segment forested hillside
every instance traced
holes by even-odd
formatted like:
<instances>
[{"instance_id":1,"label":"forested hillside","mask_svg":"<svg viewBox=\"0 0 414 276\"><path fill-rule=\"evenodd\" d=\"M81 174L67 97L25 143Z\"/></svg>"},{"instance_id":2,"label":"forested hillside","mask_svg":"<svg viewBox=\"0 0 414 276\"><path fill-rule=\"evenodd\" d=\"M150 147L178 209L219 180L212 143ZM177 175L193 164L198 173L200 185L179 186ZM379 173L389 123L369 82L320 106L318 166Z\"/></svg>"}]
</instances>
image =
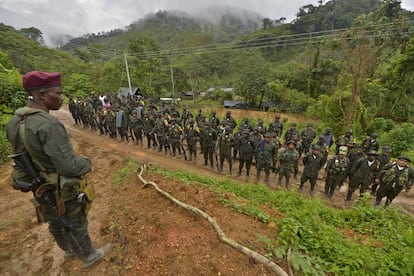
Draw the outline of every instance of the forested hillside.
<instances>
[{"instance_id":1,"label":"forested hillside","mask_svg":"<svg viewBox=\"0 0 414 276\"><path fill-rule=\"evenodd\" d=\"M93 91L103 93L115 91L121 86L127 86L125 67L125 56L128 62L132 85L139 86L145 96L157 96L188 91L205 91L210 87L234 87L234 93L226 93L216 90L206 96L205 100L215 101L235 98L245 100L250 108L260 108L263 101L273 101L284 104L285 112L301 112L313 117L334 128L335 134L339 134L350 127L359 135L365 135L373 129L372 124L377 124L380 132L387 128L384 121L409 122L413 121L414 53L414 13L402 9L399 0L333 0L326 2L320 1L319 6L305 5L299 9L296 19L289 23L283 18L258 18L253 13L240 18L236 14L224 11L216 24L179 12L160 11L130 24L126 30L111 30L104 33L90 34L74 39L60 49L50 49L42 46L41 31L34 27L18 31L8 26L0 24L0 50L7 54L14 68L21 73L34 69L43 70L58 70L63 72L66 93L85 95Z\"/></svg>"}]
</instances>

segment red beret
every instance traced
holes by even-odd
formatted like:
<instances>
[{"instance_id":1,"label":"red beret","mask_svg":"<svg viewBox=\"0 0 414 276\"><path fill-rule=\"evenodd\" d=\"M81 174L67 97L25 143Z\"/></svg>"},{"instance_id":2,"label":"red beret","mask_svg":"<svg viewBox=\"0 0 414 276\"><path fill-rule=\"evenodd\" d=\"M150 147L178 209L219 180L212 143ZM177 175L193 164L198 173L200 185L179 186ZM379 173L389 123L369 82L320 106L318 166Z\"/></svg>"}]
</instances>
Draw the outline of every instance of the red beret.
<instances>
[{"instance_id":1,"label":"red beret","mask_svg":"<svg viewBox=\"0 0 414 276\"><path fill-rule=\"evenodd\" d=\"M23 76L23 86L26 91L31 91L37 89L46 88L57 87L61 86L60 77L60 73L58 72L46 72L36 71L32 71L30 72L29 72Z\"/></svg>"}]
</instances>

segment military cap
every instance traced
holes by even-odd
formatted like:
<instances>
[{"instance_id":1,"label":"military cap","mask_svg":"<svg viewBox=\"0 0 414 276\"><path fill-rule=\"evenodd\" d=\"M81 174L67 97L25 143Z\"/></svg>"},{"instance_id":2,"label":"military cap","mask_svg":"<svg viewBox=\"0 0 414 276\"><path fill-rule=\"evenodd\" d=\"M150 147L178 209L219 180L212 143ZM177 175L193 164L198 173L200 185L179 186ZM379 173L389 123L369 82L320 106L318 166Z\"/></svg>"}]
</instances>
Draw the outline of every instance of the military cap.
<instances>
[{"instance_id":1,"label":"military cap","mask_svg":"<svg viewBox=\"0 0 414 276\"><path fill-rule=\"evenodd\" d=\"M194 123L194 119L193 118L189 118L188 121L188 123Z\"/></svg>"},{"instance_id":2,"label":"military cap","mask_svg":"<svg viewBox=\"0 0 414 276\"><path fill-rule=\"evenodd\" d=\"M227 111L226 114L231 114L231 111Z\"/></svg>"},{"instance_id":3,"label":"military cap","mask_svg":"<svg viewBox=\"0 0 414 276\"><path fill-rule=\"evenodd\" d=\"M325 136L323 135L321 135L317 138L320 140L325 140Z\"/></svg>"},{"instance_id":4,"label":"military cap","mask_svg":"<svg viewBox=\"0 0 414 276\"><path fill-rule=\"evenodd\" d=\"M271 134L269 133L267 133L263 136L266 137L270 138L271 136Z\"/></svg>"},{"instance_id":5,"label":"military cap","mask_svg":"<svg viewBox=\"0 0 414 276\"><path fill-rule=\"evenodd\" d=\"M295 122L291 124L292 127L296 127L297 126L297 122L296 124Z\"/></svg>"},{"instance_id":6,"label":"military cap","mask_svg":"<svg viewBox=\"0 0 414 276\"><path fill-rule=\"evenodd\" d=\"M225 129L225 131L231 131L231 127L230 126L226 126Z\"/></svg>"},{"instance_id":7,"label":"military cap","mask_svg":"<svg viewBox=\"0 0 414 276\"><path fill-rule=\"evenodd\" d=\"M373 155L377 156L378 155L376 151L375 150L372 150L368 151L367 155Z\"/></svg>"},{"instance_id":8,"label":"military cap","mask_svg":"<svg viewBox=\"0 0 414 276\"><path fill-rule=\"evenodd\" d=\"M349 149L345 146L340 146L339 150L339 154L345 154L343 155L347 154L348 150Z\"/></svg>"},{"instance_id":9,"label":"military cap","mask_svg":"<svg viewBox=\"0 0 414 276\"><path fill-rule=\"evenodd\" d=\"M263 124L264 123L262 119L258 119L258 124Z\"/></svg>"},{"instance_id":10,"label":"military cap","mask_svg":"<svg viewBox=\"0 0 414 276\"><path fill-rule=\"evenodd\" d=\"M386 145L385 144L382 148L382 151L385 152L391 152L392 150L390 146Z\"/></svg>"},{"instance_id":11,"label":"military cap","mask_svg":"<svg viewBox=\"0 0 414 276\"><path fill-rule=\"evenodd\" d=\"M207 120L204 124L204 125L208 126L206 125L210 126L212 124L208 121Z\"/></svg>"},{"instance_id":12,"label":"military cap","mask_svg":"<svg viewBox=\"0 0 414 276\"><path fill-rule=\"evenodd\" d=\"M348 134L352 134L353 133L352 129L347 129L349 130L346 130L347 135Z\"/></svg>"},{"instance_id":13,"label":"military cap","mask_svg":"<svg viewBox=\"0 0 414 276\"><path fill-rule=\"evenodd\" d=\"M244 130L242 133L243 135L250 134L250 132L248 130Z\"/></svg>"},{"instance_id":14,"label":"military cap","mask_svg":"<svg viewBox=\"0 0 414 276\"><path fill-rule=\"evenodd\" d=\"M275 118L276 119L280 119L280 115L276 115Z\"/></svg>"},{"instance_id":15,"label":"military cap","mask_svg":"<svg viewBox=\"0 0 414 276\"><path fill-rule=\"evenodd\" d=\"M328 132L332 132L332 128L331 127L327 127L326 130Z\"/></svg>"},{"instance_id":16,"label":"military cap","mask_svg":"<svg viewBox=\"0 0 414 276\"><path fill-rule=\"evenodd\" d=\"M169 120L173 121L177 121L177 118L175 117L173 117Z\"/></svg>"},{"instance_id":17,"label":"military cap","mask_svg":"<svg viewBox=\"0 0 414 276\"><path fill-rule=\"evenodd\" d=\"M290 140L285 144L289 145L290 144L294 144L296 146L297 145L295 141L294 140Z\"/></svg>"},{"instance_id":18,"label":"military cap","mask_svg":"<svg viewBox=\"0 0 414 276\"><path fill-rule=\"evenodd\" d=\"M409 162L411 162L411 160L408 156L404 155L402 155L398 157L399 161L400 159L405 160Z\"/></svg>"},{"instance_id":19,"label":"military cap","mask_svg":"<svg viewBox=\"0 0 414 276\"><path fill-rule=\"evenodd\" d=\"M376 133L372 133L371 136L372 139L376 139L378 136L378 134Z\"/></svg>"},{"instance_id":20,"label":"military cap","mask_svg":"<svg viewBox=\"0 0 414 276\"><path fill-rule=\"evenodd\" d=\"M313 124L312 123L308 123L307 126L308 127L313 127Z\"/></svg>"},{"instance_id":21,"label":"military cap","mask_svg":"<svg viewBox=\"0 0 414 276\"><path fill-rule=\"evenodd\" d=\"M36 71L33 71L29 72L23 76L23 86L26 91L32 91L38 89L56 87L60 87L61 85L60 74L59 72L46 72Z\"/></svg>"},{"instance_id":22,"label":"military cap","mask_svg":"<svg viewBox=\"0 0 414 276\"><path fill-rule=\"evenodd\" d=\"M312 147L313 150L320 150L321 149L319 145L315 144L313 144Z\"/></svg>"}]
</instances>

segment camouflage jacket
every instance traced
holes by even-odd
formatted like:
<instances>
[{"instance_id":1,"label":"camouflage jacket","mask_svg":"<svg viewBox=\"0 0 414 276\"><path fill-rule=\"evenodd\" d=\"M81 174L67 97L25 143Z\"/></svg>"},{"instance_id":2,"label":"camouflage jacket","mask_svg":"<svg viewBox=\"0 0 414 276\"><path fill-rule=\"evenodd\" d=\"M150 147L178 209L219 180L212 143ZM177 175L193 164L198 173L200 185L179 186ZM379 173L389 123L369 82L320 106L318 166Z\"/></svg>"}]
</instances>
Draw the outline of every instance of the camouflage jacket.
<instances>
[{"instance_id":1,"label":"camouflage jacket","mask_svg":"<svg viewBox=\"0 0 414 276\"><path fill-rule=\"evenodd\" d=\"M385 185L393 187L395 187L396 184L405 188L409 188L413 185L414 175L414 171L411 167L407 166L401 170L399 170L396 161L385 166L378 176L381 180L381 185Z\"/></svg>"},{"instance_id":2,"label":"camouflage jacket","mask_svg":"<svg viewBox=\"0 0 414 276\"><path fill-rule=\"evenodd\" d=\"M278 159L280 163L280 167L283 168L291 169L293 170L294 163L298 160L299 156L298 152L295 149L291 150L287 149L286 147L282 147L279 152L278 155Z\"/></svg>"},{"instance_id":3,"label":"camouflage jacket","mask_svg":"<svg viewBox=\"0 0 414 276\"><path fill-rule=\"evenodd\" d=\"M342 160L337 156L335 156L331 159L330 159L325 169L328 175L328 177L331 176L343 178L346 176L350 162L348 158L346 157L345 156Z\"/></svg>"}]
</instances>

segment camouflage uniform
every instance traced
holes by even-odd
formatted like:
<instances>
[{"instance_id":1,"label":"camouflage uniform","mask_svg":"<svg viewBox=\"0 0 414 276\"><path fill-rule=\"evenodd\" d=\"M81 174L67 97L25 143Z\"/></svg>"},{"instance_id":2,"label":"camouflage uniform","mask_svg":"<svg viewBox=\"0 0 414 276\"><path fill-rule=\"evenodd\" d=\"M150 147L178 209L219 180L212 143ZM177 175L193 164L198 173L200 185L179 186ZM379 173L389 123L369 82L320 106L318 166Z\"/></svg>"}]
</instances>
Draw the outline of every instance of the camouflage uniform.
<instances>
[{"instance_id":1,"label":"camouflage uniform","mask_svg":"<svg viewBox=\"0 0 414 276\"><path fill-rule=\"evenodd\" d=\"M304 152L306 155L309 151L314 139L316 138L316 133L314 129L312 124L308 124L307 127L308 128L303 129L300 135L300 136L302 143Z\"/></svg>"},{"instance_id":2,"label":"camouflage uniform","mask_svg":"<svg viewBox=\"0 0 414 276\"><path fill-rule=\"evenodd\" d=\"M232 166L233 162L232 149L234 147L235 139L232 133L231 134L231 129L230 127L226 127L225 132L218 136L218 147L220 154L220 164L219 171L222 172L223 168L224 160L228 160L227 161L229 165L229 175L232 175Z\"/></svg>"},{"instance_id":3,"label":"camouflage uniform","mask_svg":"<svg viewBox=\"0 0 414 276\"><path fill-rule=\"evenodd\" d=\"M94 130L96 130L95 112L94 107L92 103L92 100L89 100L88 103L86 111L87 120L90 127L91 128Z\"/></svg>"},{"instance_id":4,"label":"camouflage uniform","mask_svg":"<svg viewBox=\"0 0 414 276\"><path fill-rule=\"evenodd\" d=\"M233 131L237 125L236 121L234 119L231 115L231 112L229 111L226 112L226 117L224 118L222 123L224 124L222 125L226 125L229 126Z\"/></svg>"},{"instance_id":5,"label":"camouflage uniform","mask_svg":"<svg viewBox=\"0 0 414 276\"><path fill-rule=\"evenodd\" d=\"M264 127L264 123L262 119L259 119L258 121L258 125L254 128L257 128L259 133L263 135L265 134L266 130L265 125Z\"/></svg>"},{"instance_id":6,"label":"camouflage uniform","mask_svg":"<svg viewBox=\"0 0 414 276\"><path fill-rule=\"evenodd\" d=\"M290 149L287 147L282 147L279 151L278 155L279 167L278 169L279 171L278 185L280 186L282 181L282 178L285 177L286 181L286 187L289 187L289 182L291 175L294 170L294 165L297 160L298 160L299 156L299 155L295 148ZM295 145L294 141L288 141L287 145L288 147L291 142L295 147Z\"/></svg>"},{"instance_id":7,"label":"camouflage uniform","mask_svg":"<svg viewBox=\"0 0 414 276\"><path fill-rule=\"evenodd\" d=\"M375 151L368 152L368 157L364 157L357 160L351 170L352 178L350 179L349 188L345 201L345 204L348 205L352 197L353 192L360 186L360 197L362 197L369 185L374 173L378 171L379 166L379 162L375 159L377 155Z\"/></svg>"},{"instance_id":8,"label":"camouflage uniform","mask_svg":"<svg viewBox=\"0 0 414 276\"><path fill-rule=\"evenodd\" d=\"M110 138L115 139L116 139L117 135L116 122L116 111L112 109L111 109L107 112L105 121L106 119L107 128L109 131Z\"/></svg>"},{"instance_id":9,"label":"camouflage uniform","mask_svg":"<svg viewBox=\"0 0 414 276\"><path fill-rule=\"evenodd\" d=\"M271 134L276 133L276 136L281 137L283 132L283 128L284 126L282 122L280 122L280 116L278 115L276 115L275 118L274 122L273 122L269 125L268 132L273 133Z\"/></svg>"},{"instance_id":10,"label":"camouflage uniform","mask_svg":"<svg viewBox=\"0 0 414 276\"><path fill-rule=\"evenodd\" d=\"M379 162L379 167L378 171L380 172L384 167L386 165L390 162L391 156L390 157L391 147L389 146L383 146L382 148L382 152L377 158L377 159ZM373 181L371 189L371 194L374 195L376 194L377 184L375 181ZM373 176L374 179L377 178L378 173Z\"/></svg>"},{"instance_id":11,"label":"camouflage uniform","mask_svg":"<svg viewBox=\"0 0 414 276\"><path fill-rule=\"evenodd\" d=\"M381 182L379 190L378 188L375 205L379 205L383 197L387 197L386 198L385 206L389 205L392 201L404 188L408 191L412 187L414 179L414 170L407 165L403 167L398 165L398 161L390 164L386 165L380 173L379 172L378 178ZM411 160L405 156L401 156L397 159L404 159L408 162Z\"/></svg>"},{"instance_id":12,"label":"camouflage uniform","mask_svg":"<svg viewBox=\"0 0 414 276\"><path fill-rule=\"evenodd\" d=\"M144 123L142 119L140 118L138 118L138 116L137 112L134 111L132 114L133 114L132 118L130 121L130 128L132 131L135 137L135 143L136 145L140 144L142 147L143 143L142 139Z\"/></svg>"},{"instance_id":13,"label":"camouflage uniform","mask_svg":"<svg viewBox=\"0 0 414 276\"><path fill-rule=\"evenodd\" d=\"M215 113L213 110L212 115L209 119L209 121L211 125L211 127L217 130L218 129L220 125L220 121L219 120L216 116L216 111Z\"/></svg>"},{"instance_id":14,"label":"camouflage uniform","mask_svg":"<svg viewBox=\"0 0 414 276\"><path fill-rule=\"evenodd\" d=\"M28 107L19 108L8 124L6 132L8 141L13 145L16 153L23 152L23 147L29 155L40 175L50 188L35 191L37 194L51 192L54 203L50 203L37 196L33 196L33 202L36 202L37 210L48 222L50 231L58 245L69 256L75 256L84 261L85 268L90 266L108 252L111 248L96 250L93 246L88 231L88 221L85 210L85 202L79 202L77 199L79 191L79 179L92 170L90 160L86 157L78 157L74 151L68 135L62 123L45 111ZM20 170L23 174L13 176L13 180L33 181L32 177ZM24 127L24 136L18 135L20 126ZM64 213L60 215L61 209L62 204ZM18 170L14 166L14 171Z\"/></svg>"},{"instance_id":15,"label":"camouflage uniform","mask_svg":"<svg viewBox=\"0 0 414 276\"><path fill-rule=\"evenodd\" d=\"M197 140L198 142L200 136L200 132L199 128L195 125L193 117L188 119L188 123L186 126L184 130L184 137L186 140L189 153L189 161L193 161L193 163L196 163L197 159ZM193 158L194 155L194 160Z\"/></svg>"},{"instance_id":16,"label":"camouflage uniform","mask_svg":"<svg viewBox=\"0 0 414 276\"><path fill-rule=\"evenodd\" d=\"M342 158L340 155L332 157L329 161L325 169L326 173L325 194L327 198L331 199L334 194L336 187L344 181L346 177L349 164L349 159L345 156L346 152L340 151Z\"/></svg>"},{"instance_id":17,"label":"camouflage uniform","mask_svg":"<svg viewBox=\"0 0 414 276\"><path fill-rule=\"evenodd\" d=\"M213 155L215 150L215 146L217 139L217 134L216 130L210 127L210 123L206 121L204 129L201 132L202 141L202 146L204 158L204 164L206 167L208 163L208 159L212 168L214 163L213 159Z\"/></svg>"},{"instance_id":18,"label":"camouflage uniform","mask_svg":"<svg viewBox=\"0 0 414 276\"><path fill-rule=\"evenodd\" d=\"M158 147L158 152L161 152L164 146L164 148L165 154L169 153L168 152L169 147L166 138L166 131L168 127L168 122L164 117L163 119L162 112L158 110L157 114L157 118L154 123L154 127L151 133L156 135L155 136L157 141Z\"/></svg>"},{"instance_id":19,"label":"camouflage uniform","mask_svg":"<svg viewBox=\"0 0 414 276\"><path fill-rule=\"evenodd\" d=\"M181 155L181 140L182 130L180 126L176 124L176 118L172 118L171 120L171 124L169 125L168 132L168 137L170 144L172 147L172 154L174 158L176 156L176 152L178 149L178 154Z\"/></svg>"},{"instance_id":20,"label":"camouflage uniform","mask_svg":"<svg viewBox=\"0 0 414 276\"><path fill-rule=\"evenodd\" d=\"M317 145L313 145L311 151L307 152L303 159L304 168L300 181L299 191L301 191L303 187L305 182L309 180L310 184L311 184L310 191L311 196L313 195L315 186L316 184L318 174L324 163L323 155L320 152L320 147Z\"/></svg>"},{"instance_id":21,"label":"camouflage uniform","mask_svg":"<svg viewBox=\"0 0 414 276\"><path fill-rule=\"evenodd\" d=\"M373 133L369 136L371 137L366 137L362 142L361 144L364 150L364 153L366 153L372 150L377 151L379 150L380 146L379 142L377 139L378 135L375 133Z\"/></svg>"},{"instance_id":22,"label":"camouflage uniform","mask_svg":"<svg viewBox=\"0 0 414 276\"><path fill-rule=\"evenodd\" d=\"M339 138L336 142L336 148L335 152L337 156L339 153L339 148L342 146L346 146L348 149L348 153L350 153L352 149L356 147L356 144L354 139L352 135L353 133L354 132L350 129L346 131L345 135L339 137Z\"/></svg>"},{"instance_id":23,"label":"camouflage uniform","mask_svg":"<svg viewBox=\"0 0 414 276\"><path fill-rule=\"evenodd\" d=\"M154 149L158 146L157 145L154 133L152 133L153 128L154 130L155 123L153 119L154 118L151 118L149 113L144 113L143 126L144 133L147 139L147 147L148 149L151 148L151 142Z\"/></svg>"},{"instance_id":24,"label":"camouflage uniform","mask_svg":"<svg viewBox=\"0 0 414 276\"><path fill-rule=\"evenodd\" d=\"M258 150L257 146L263 138L263 135L259 133L259 129L257 128L255 128L253 132L253 134L251 134L251 139L256 146L254 150L253 156L256 163L257 165L258 154Z\"/></svg>"},{"instance_id":25,"label":"camouflage uniform","mask_svg":"<svg viewBox=\"0 0 414 276\"><path fill-rule=\"evenodd\" d=\"M287 141L293 140L293 136L295 135L299 136L299 133L296 127L297 125L296 123L292 123L292 125L286 132L284 136L284 140L286 144Z\"/></svg>"},{"instance_id":26,"label":"camouflage uniform","mask_svg":"<svg viewBox=\"0 0 414 276\"><path fill-rule=\"evenodd\" d=\"M233 156L233 160L237 160L238 156L237 156L239 152L239 140L240 140L242 136L242 131L244 130L239 127L238 131L234 134L234 139Z\"/></svg>"},{"instance_id":27,"label":"camouflage uniform","mask_svg":"<svg viewBox=\"0 0 414 276\"><path fill-rule=\"evenodd\" d=\"M299 165L299 159L302 154L303 150L303 146L297 135L294 135L293 140L296 144L295 148L298 153L299 157L294 163L294 178L296 179L297 177Z\"/></svg>"},{"instance_id":28,"label":"camouflage uniform","mask_svg":"<svg viewBox=\"0 0 414 276\"><path fill-rule=\"evenodd\" d=\"M265 185L269 185L270 168L275 167L277 156L277 146L271 141L271 137L270 133L267 133L264 139L259 142L256 147L258 153L257 160L256 168L257 168L256 182L258 182L260 178L260 174L263 169L265 173Z\"/></svg>"},{"instance_id":29,"label":"camouflage uniform","mask_svg":"<svg viewBox=\"0 0 414 276\"><path fill-rule=\"evenodd\" d=\"M238 144L238 146L240 150L239 167L238 176L240 176L243 168L244 164L246 164L246 180L249 178L250 174L250 170L252 163L253 157L256 147L256 145L250 136L249 131L245 130L242 135L244 135L239 139Z\"/></svg>"},{"instance_id":30,"label":"camouflage uniform","mask_svg":"<svg viewBox=\"0 0 414 276\"><path fill-rule=\"evenodd\" d=\"M69 105L68 103L69 110L75 122L75 125L79 124L78 123L77 119L77 115L76 104L73 98L71 97L69 97Z\"/></svg>"}]
</instances>

